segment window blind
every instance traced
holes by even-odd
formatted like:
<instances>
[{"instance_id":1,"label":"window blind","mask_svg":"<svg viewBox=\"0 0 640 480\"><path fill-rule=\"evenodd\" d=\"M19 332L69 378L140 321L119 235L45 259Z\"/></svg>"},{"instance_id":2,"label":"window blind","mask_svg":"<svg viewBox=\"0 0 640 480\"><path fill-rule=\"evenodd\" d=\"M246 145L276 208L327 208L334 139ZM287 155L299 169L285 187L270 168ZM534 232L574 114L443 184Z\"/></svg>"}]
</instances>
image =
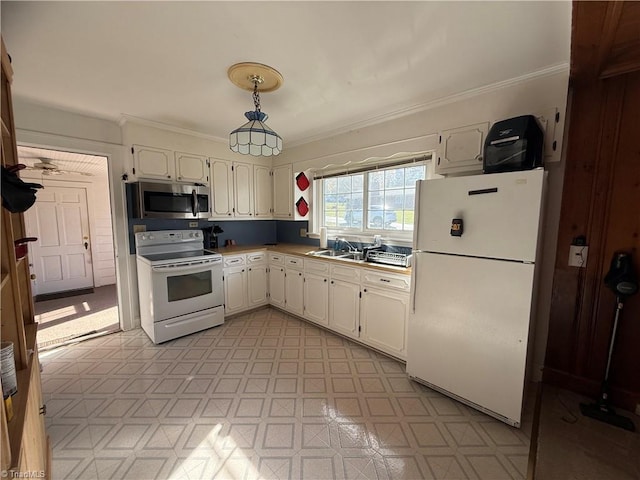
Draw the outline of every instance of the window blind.
<instances>
[{"instance_id":1,"label":"window blind","mask_svg":"<svg viewBox=\"0 0 640 480\"><path fill-rule=\"evenodd\" d=\"M434 156L430 153L387 162L382 162L365 166L355 166L352 168L346 168L338 170L332 170L325 173L317 171L314 174L313 179L315 180L324 179L346 175L368 172L396 167L399 166L407 166L411 164L431 160Z\"/></svg>"}]
</instances>

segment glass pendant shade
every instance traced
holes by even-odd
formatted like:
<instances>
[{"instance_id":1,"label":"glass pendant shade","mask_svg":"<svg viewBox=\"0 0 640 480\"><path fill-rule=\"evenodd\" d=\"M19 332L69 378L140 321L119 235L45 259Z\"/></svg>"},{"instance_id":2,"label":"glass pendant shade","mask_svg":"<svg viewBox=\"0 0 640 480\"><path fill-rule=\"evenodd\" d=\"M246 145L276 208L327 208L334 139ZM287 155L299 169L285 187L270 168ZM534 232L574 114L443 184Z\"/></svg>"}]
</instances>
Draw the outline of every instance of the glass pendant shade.
<instances>
[{"instance_id":1,"label":"glass pendant shade","mask_svg":"<svg viewBox=\"0 0 640 480\"><path fill-rule=\"evenodd\" d=\"M278 155L282 150L283 145L282 138L264 123L269 116L263 112L257 110L244 113L249 121L245 124L231 132L229 136L229 146L232 151L242 154L248 154L254 156L267 156Z\"/></svg>"}]
</instances>

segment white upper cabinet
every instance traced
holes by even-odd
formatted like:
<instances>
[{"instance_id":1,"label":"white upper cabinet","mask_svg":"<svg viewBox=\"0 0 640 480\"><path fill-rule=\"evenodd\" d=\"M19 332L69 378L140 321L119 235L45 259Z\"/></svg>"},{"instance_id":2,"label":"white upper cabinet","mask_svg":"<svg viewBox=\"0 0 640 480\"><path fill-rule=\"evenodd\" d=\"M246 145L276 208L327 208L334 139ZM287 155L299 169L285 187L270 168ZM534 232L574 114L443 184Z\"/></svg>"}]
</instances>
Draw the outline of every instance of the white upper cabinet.
<instances>
[{"instance_id":1,"label":"white upper cabinet","mask_svg":"<svg viewBox=\"0 0 640 480\"><path fill-rule=\"evenodd\" d=\"M191 154L153 147L138 145L132 145L134 176L138 179L151 179L175 182L196 183L209 184L209 164L206 156Z\"/></svg>"},{"instance_id":2,"label":"white upper cabinet","mask_svg":"<svg viewBox=\"0 0 640 480\"><path fill-rule=\"evenodd\" d=\"M249 163L232 161L210 158L210 176L212 207L212 218L219 219L239 219L271 218L271 182L270 169ZM268 186L268 191L264 193L265 182ZM260 208L260 216L255 212Z\"/></svg>"},{"instance_id":3,"label":"white upper cabinet","mask_svg":"<svg viewBox=\"0 0 640 480\"><path fill-rule=\"evenodd\" d=\"M269 167L258 165L254 165L254 211L255 218L270 218L272 215L272 188L273 190L271 171Z\"/></svg>"},{"instance_id":4,"label":"white upper cabinet","mask_svg":"<svg viewBox=\"0 0 640 480\"><path fill-rule=\"evenodd\" d=\"M142 179L154 179L172 181L175 179L175 170L174 151L138 145L133 145L131 150L133 155L133 164L134 168L133 172L136 177Z\"/></svg>"},{"instance_id":5,"label":"white upper cabinet","mask_svg":"<svg viewBox=\"0 0 640 480\"><path fill-rule=\"evenodd\" d=\"M489 127L489 122L483 122L463 127L445 130L440 133L435 169L436 174L444 174L468 172L482 172L483 166L483 153L484 143L488 133Z\"/></svg>"},{"instance_id":6,"label":"white upper cabinet","mask_svg":"<svg viewBox=\"0 0 640 480\"><path fill-rule=\"evenodd\" d=\"M234 180L234 217L244 217L249 218L253 217L254 211L254 188L253 184L254 176L252 164L235 162L232 167Z\"/></svg>"},{"instance_id":7,"label":"white upper cabinet","mask_svg":"<svg viewBox=\"0 0 640 480\"><path fill-rule=\"evenodd\" d=\"M183 182L188 182L209 184L209 162L206 156L192 154L180 152L175 152L175 168L176 180Z\"/></svg>"},{"instance_id":8,"label":"white upper cabinet","mask_svg":"<svg viewBox=\"0 0 640 480\"><path fill-rule=\"evenodd\" d=\"M293 219L293 176L291 163L273 168L273 218Z\"/></svg>"},{"instance_id":9,"label":"white upper cabinet","mask_svg":"<svg viewBox=\"0 0 640 480\"><path fill-rule=\"evenodd\" d=\"M234 200L233 193L233 185L234 187L233 177L232 162L213 158L210 159L211 181L211 192L212 214L213 218L228 218L233 217L233 204Z\"/></svg>"}]
</instances>

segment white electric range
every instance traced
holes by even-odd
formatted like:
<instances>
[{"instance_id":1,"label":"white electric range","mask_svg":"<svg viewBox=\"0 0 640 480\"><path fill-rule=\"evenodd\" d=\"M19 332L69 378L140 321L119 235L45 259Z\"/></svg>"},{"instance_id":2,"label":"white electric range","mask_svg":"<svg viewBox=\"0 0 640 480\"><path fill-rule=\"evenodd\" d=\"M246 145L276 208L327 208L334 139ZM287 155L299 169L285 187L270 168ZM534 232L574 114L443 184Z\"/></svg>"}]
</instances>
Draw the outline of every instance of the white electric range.
<instances>
[{"instance_id":1,"label":"white electric range","mask_svg":"<svg viewBox=\"0 0 640 480\"><path fill-rule=\"evenodd\" d=\"M167 230L135 233L135 237L141 321L141 326L153 342L157 344L199 331L220 325L224 322L224 297L222 271L222 258L220 254L204 250L203 232L199 230Z\"/></svg>"}]
</instances>

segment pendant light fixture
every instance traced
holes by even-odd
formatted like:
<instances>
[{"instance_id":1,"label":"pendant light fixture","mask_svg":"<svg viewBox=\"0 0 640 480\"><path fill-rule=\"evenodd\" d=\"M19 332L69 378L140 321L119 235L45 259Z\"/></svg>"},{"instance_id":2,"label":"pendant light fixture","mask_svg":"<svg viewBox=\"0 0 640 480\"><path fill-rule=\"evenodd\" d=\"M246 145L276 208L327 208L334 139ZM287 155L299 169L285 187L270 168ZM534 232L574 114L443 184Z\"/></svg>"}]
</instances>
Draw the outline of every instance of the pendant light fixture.
<instances>
[{"instance_id":1,"label":"pendant light fixture","mask_svg":"<svg viewBox=\"0 0 640 480\"><path fill-rule=\"evenodd\" d=\"M246 112L245 116L249 121L229 134L229 145L231 150L241 154L257 156L268 156L277 155L282 151L283 143L281 137L264 123L269 116L261 111L260 100L260 92L269 92L277 90L283 84L283 77L278 71L266 65L249 62L234 64L228 70L228 76L232 83L245 90L252 91L255 110Z\"/></svg>"}]
</instances>

